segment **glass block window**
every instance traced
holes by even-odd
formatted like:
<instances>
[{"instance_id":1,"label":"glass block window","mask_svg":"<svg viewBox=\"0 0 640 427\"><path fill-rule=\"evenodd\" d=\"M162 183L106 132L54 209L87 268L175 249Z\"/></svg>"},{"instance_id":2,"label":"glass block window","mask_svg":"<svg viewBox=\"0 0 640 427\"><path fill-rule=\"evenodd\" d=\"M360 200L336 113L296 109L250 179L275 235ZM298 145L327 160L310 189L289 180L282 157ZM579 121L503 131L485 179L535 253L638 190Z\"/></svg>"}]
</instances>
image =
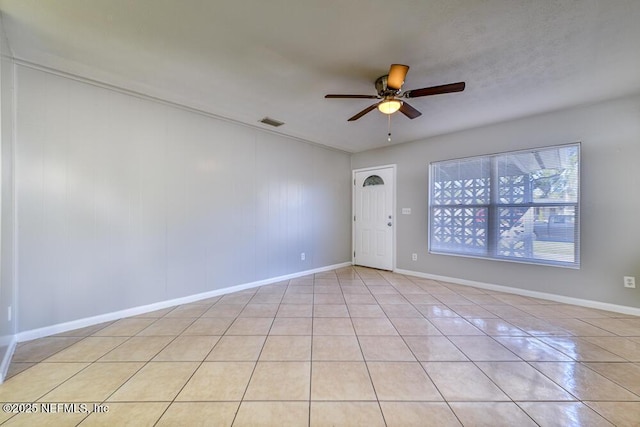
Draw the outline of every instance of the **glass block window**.
<instances>
[{"instance_id":1,"label":"glass block window","mask_svg":"<svg viewBox=\"0 0 640 427\"><path fill-rule=\"evenodd\" d=\"M574 267L579 267L579 194L580 144L571 144L552 147L430 163L429 204L429 252L434 253L469 256Z\"/></svg>"}]
</instances>

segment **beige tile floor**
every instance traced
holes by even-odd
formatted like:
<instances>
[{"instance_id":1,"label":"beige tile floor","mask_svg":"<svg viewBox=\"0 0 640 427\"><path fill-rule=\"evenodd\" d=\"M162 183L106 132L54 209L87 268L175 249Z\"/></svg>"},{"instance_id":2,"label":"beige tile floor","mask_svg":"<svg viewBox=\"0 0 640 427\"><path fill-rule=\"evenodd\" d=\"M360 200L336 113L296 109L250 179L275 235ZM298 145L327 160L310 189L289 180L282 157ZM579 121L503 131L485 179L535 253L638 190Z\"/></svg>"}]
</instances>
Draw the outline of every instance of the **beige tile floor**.
<instances>
[{"instance_id":1,"label":"beige tile floor","mask_svg":"<svg viewBox=\"0 0 640 427\"><path fill-rule=\"evenodd\" d=\"M0 413L2 425L207 426L536 426L640 426L640 318L357 267L350 267L227 295L23 343L16 350L6 382L0 386L0 402L38 403L39 413ZM51 403L97 404L106 410L86 414L83 407L57 406ZM56 413L42 413L45 408L60 410Z\"/></svg>"}]
</instances>

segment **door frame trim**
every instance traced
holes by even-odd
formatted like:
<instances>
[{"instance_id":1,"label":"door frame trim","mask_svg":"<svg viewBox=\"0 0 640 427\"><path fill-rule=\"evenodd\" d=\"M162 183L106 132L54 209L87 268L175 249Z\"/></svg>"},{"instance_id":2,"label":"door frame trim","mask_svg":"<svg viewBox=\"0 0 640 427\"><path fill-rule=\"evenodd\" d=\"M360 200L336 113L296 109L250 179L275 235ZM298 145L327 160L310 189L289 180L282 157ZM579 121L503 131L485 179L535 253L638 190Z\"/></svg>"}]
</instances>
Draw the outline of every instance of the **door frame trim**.
<instances>
[{"instance_id":1,"label":"door frame trim","mask_svg":"<svg viewBox=\"0 0 640 427\"><path fill-rule=\"evenodd\" d=\"M391 261L392 271L396 271L396 242L397 212L396 205L397 183L397 164L385 164L387 165L374 166L356 169L352 169L352 210L351 214L352 236L352 247L351 251L352 259L352 265L356 265L354 255L356 244L356 232L353 217L354 219L356 208L356 198L355 185L356 173L390 168L393 177L392 196L391 194L392 202L393 221L392 234L392 240Z\"/></svg>"}]
</instances>

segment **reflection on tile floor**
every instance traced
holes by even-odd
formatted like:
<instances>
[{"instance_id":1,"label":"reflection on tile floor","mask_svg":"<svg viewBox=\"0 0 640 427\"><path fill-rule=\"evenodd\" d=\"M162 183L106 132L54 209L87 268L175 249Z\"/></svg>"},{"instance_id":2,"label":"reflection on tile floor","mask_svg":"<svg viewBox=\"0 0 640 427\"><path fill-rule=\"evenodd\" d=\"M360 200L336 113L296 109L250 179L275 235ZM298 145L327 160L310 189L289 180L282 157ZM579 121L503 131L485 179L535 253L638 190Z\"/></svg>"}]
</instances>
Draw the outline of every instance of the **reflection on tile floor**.
<instances>
[{"instance_id":1,"label":"reflection on tile floor","mask_svg":"<svg viewBox=\"0 0 640 427\"><path fill-rule=\"evenodd\" d=\"M80 406L59 408L57 413L0 413L0 423L5 425L266 426L514 426L640 426L640 318L358 267L349 267L209 299L19 344L4 384L0 386L0 402L39 402L39 408L52 408L51 403L77 403L107 410L87 413Z\"/></svg>"}]
</instances>

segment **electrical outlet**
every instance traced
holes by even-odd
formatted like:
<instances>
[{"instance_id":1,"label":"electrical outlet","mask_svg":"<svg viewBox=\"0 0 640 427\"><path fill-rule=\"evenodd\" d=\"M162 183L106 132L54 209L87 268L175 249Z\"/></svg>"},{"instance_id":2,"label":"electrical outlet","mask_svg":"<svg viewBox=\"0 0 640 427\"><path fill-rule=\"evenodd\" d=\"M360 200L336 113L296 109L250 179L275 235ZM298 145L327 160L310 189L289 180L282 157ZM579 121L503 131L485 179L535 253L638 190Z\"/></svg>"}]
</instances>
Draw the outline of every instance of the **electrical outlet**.
<instances>
[{"instance_id":1,"label":"electrical outlet","mask_svg":"<svg viewBox=\"0 0 640 427\"><path fill-rule=\"evenodd\" d=\"M300 257L303 262L306 258L306 256L304 252L302 252L300 256Z\"/></svg>"},{"instance_id":2,"label":"electrical outlet","mask_svg":"<svg viewBox=\"0 0 640 427\"><path fill-rule=\"evenodd\" d=\"M413 261L417 261L418 257L417 253L413 253L412 255L412 259Z\"/></svg>"},{"instance_id":3,"label":"electrical outlet","mask_svg":"<svg viewBox=\"0 0 640 427\"><path fill-rule=\"evenodd\" d=\"M631 276L624 276L624 287L627 288L636 288L635 279L635 277Z\"/></svg>"}]
</instances>

